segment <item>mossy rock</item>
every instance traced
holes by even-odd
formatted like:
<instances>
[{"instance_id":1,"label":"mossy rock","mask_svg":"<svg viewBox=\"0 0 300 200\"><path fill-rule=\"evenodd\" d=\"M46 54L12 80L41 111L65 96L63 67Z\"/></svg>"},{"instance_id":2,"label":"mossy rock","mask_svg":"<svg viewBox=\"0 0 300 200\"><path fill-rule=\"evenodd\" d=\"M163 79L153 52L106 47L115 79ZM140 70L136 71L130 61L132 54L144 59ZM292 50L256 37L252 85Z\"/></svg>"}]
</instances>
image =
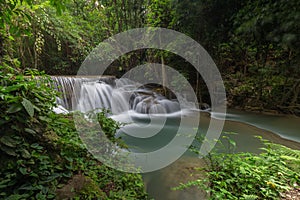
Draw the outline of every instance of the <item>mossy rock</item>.
<instances>
[{"instance_id":1,"label":"mossy rock","mask_svg":"<svg viewBox=\"0 0 300 200\"><path fill-rule=\"evenodd\" d=\"M56 198L57 200L76 199L107 199L106 195L91 178L87 177L83 175L75 175L63 188L59 189L57 189L56 194Z\"/></svg>"}]
</instances>

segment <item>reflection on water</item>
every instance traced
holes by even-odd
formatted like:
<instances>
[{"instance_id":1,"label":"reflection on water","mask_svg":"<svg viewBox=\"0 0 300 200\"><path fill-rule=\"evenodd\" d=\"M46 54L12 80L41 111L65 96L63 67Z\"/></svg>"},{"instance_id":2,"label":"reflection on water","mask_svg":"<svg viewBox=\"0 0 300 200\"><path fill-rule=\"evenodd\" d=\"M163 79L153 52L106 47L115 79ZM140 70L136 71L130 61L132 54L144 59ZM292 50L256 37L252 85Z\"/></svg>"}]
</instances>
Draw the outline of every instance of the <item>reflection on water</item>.
<instances>
[{"instance_id":1,"label":"reflection on water","mask_svg":"<svg viewBox=\"0 0 300 200\"><path fill-rule=\"evenodd\" d=\"M259 115L240 112L234 112L227 115L228 122L226 120L223 132L233 132L238 133L230 136L236 143L237 147L236 151L251 152L260 152L259 148L263 146L259 140L253 136L259 135L269 140L277 143L284 144L292 148L300 148L299 143L286 140L268 131L242 122L248 122L247 119L252 124L256 125L255 123L264 125L264 127L271 127L276 133L280 132L282 137L296 138L300 135L297 134L297 126L300 122L300 118L291 118L284 116L277 116ZM194 174L193 168L203 166L203 161L194 154L190 152L186 152L183 156L171 165L160 170L143 175L147 190L151 196L157 200L168 200L183 199L188 200L205 199L203 192L196 188L192 188L187 190L177 191L172 191L171 188L179 185L193 179L199 178L199 174ZM153 148L159 148L166 144L173 137L176 132L176 125L178 122L175 115L169 116L172 120L167 120L167 124L159 133L159 137L154 137L146 142L137 141L129 137L125 138L126 142L134 146L134 144L143 144L138 147L140 148L149 151L153 150ZM207 130L210 121L210 117L208 113L201 113L200 121L198 129L199 134L205 134ZM123 116L119 116L114 119L120 120ZM217 119L217 114L212 116ZM283 135L288 132L293 134ZM190 117L188 113L185 117ZM141 115L138 120L142 120Z\"/></svg>"}]
</instances>

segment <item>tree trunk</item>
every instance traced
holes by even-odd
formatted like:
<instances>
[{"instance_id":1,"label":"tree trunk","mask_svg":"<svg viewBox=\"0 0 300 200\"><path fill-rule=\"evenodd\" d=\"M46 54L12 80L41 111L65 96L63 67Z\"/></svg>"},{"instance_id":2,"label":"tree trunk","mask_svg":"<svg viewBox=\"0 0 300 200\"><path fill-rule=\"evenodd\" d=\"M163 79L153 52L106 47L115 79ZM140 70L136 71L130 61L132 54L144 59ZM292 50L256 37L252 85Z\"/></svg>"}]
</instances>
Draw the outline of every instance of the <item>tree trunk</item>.
<instances>
[{"instance_id":1,"label":"tree trunk","mask_svg":"<svg viewBox=\"0 0 300 200\"><path fill-rule=\"evenodd\" d=\"M290 106L295 106L297 102L300 91L300 81L296 82L293 88L294 90L293 89L294 94L290 104Z\"/></svg>"},{"instance_id":2,"label":"tree trunk","mask_svg":"<svg viewBox=\"0 0 300 200\"><path fill-rule=\"evenodd\" d=\"M2 34L0 32L0 65L2 65L2 61L5 53L4 50L4 38Z\"/></svg>"},{"instance_id":3,"label":"tree trunk","mask_svg":"<svg viewBox=\"0 0 300 200\"><path fill-rule=\"evenodd\" d=\"M167 80L166 71L164 63L164 58L162 54L161 57L161 65L162 69L161 67L162 73L162 83L164 92L164 96L168 97L167 96L167 88L166 90Z\"/></svg>"},{"instance_id":4,"label":"tree trunk","mask_svg":"<svg viewBox=\"0 0 300 200\"><path fill-rule=\"evenodd\" d=\"M165 86L167 85L167 79L165 66L164 62L165 64L163 54L162 52L160 57L161 61L161 67L162 77L162 81L164 96L167 96L167 91ZM161 35L159 35L159 41L161 45Z\"/></svg>"},{"instance_id":5,"label":"tree trunk","mask_svg":"<svg viewBox=\"0 0 300 200\"><path fill-rule=\"evenodd\" d=\"M201 91L200 82L200 80L199 73L197 72L196 71L197 75L196 80L197 78L196 83L196 97L198 100L200 106L199 106L200 108L203 102L202 101Z\"/></svg>"}]
</instances>

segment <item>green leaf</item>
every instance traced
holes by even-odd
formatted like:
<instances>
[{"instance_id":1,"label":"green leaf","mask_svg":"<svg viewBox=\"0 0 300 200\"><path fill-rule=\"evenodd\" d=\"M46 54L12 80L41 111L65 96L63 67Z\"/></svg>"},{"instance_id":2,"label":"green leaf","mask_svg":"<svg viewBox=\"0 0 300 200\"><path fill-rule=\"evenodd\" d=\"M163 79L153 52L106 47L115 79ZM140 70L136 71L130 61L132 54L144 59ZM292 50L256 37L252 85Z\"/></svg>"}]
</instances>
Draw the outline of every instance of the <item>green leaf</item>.
<instances>
[{"instance_id":1,"label":"green leaf","mask_svg":"<svg viewBox=\"0 0 300 200\"><path fill-rule=\"evenodd\" d=\"M31 184L25 183L27 184L25 184L20 187L19 186L19 190L27 190L31 191L35 190L35 187Z\"/></svg>"},{"instance_id":2,"label":"green leaf","mask_svg":"<svg viewBox=\"0 0 300 200\"><path fill-rule=\"evenodd\" d=\"M19 171L24 175L28 174L27 169L27 168L22 167L18 169L20 170Z\"/></svg>"},{"instance_id":3,"label":"green leaf","mask_svg":"<svg viewBox=\"0 0 300 200\"><path fill-rule=\"evenodd\" d=\"M41 193L39 193L35 196L36 198L37 199L43 200L46 199L46 196Z\"/></svg>"},{"instance_id":4,"label":"green leaf","mask_svg":"<svg viewBox=\"0 0 300 200\"><path fill-rule=\"evenodd\" d=\"M9 40L14 41L15 40L14 37L13 38L10 34L9 36Z\"/></svg>"},{"instance_id":5,"label":"green leaf","mask_svg":"<svg viewBox=\"0 0 300 200\"><path fill-rule=\"evenodd\" d=\"M25 130L25 132L29 133L34 135L35 134L37 133L32 129L28 128L23 129Z\"/></svg>"},{"instance_id":6,"label":"green leaf","mask_svg":"<svg viewBox=\"0 0 300 200\"><path fill-rule=\"evenodd\" d=\"M8 183L12 180L8 179L4 179L6 180L2 180L0 183L0 190L1 188L5 188L10 184Z\"/></svg>"},{"instance_id":7,"label":"green leaf","mask_svg":"<svg viewBox=\"0 0 300 200\"><path fill-rule=\"evenodd\" d=\"M37 143L32 144L30 147L38 150L40 150L44 148Z\"/></svg>"},{"instance_id":8,"label":"green leaf","mask_svg":"<svg viewBox=\"0 0 300 200\"><path fill-rule=\"evenodd\" d=\"M38 174L31 172L30 175L32 177L34 177L38 178L40 176Z\"/></svg>"},{"instance_id":9,"label":"green leaf","mask_svg":"<svg viewBox=\"0 0 300 200\"><path fill-rule=\"evenodd\" d=\"M17 142L12 138L8 136L3 136L2 138L1 136L1 140L0 138L1 143L9 147L16 147Z\"/></svg>"},{"instance_id":10,"label":"green leaf","mask_svg":"<svg viewBox=\"0 0 300 200\"><path fill-rule=\"evenodd\" d=\"M25 109L31 118L32 117L34 116L34 106L30 101L25 98L23 98L22 104Z\"/></svg>"},{"instance_id":11,"label":"green leaf","mask_svg":"<svg viewBox=\"0 0 300 200\"><path fill-rule=\"evenodd\" d=\"M15 194L13 195L8 196L10 197L6 197L6 200L17 200L22 199L26 199L30 196L27 194L18 195L20 194Z\"/></svg>"},{"instance_id":12,"label":"green leaf","mask_svg":"<svg viewBox=\"0 0 300 200\"><path fill-rule=\"evenodd\" d=\"M18 154L16 154L14 149L10 147L4 146L3 145L0 147L2 151L3 151L7 154L11 156L15 156Z\"/></svg>"},{"instance_id":13,"label":"green leaf","mask_svg":"<svg viewBox=\"0 0 300 200\"><path fill-rule=\"evenodd\" d=\"M21 153L22 157L27 159L31 157L31 154L25 149L23 149Z\"/></svg>"},{"instance_id":14,"label":"green leaf","mask_svg":"<svg viewBox=\"0 0 300 200\"><path fill-rule=\"evenodd\" d=\"M15 113L21 110L22 110L22 106L19 104L12 104L7 111L9 113Z\"/></svg>"},{"instance_id":15,"label":"green leaf","mask_svg":"<svg viewBox=\"0 0 300 200\"><path fill-rule=\"evenodd\" d=\"M236 147L236 142L232 140L229 140L230 144L234 147Z\"/></svg>"},{"instance_id":16,"label":"green leaf","mask_svg":"<svg viewBox=\"0 0 300 200\"><path fill-rule=\"evenodd\" d=\"M39 116L39 119L42 121L49 123L52 121L49 117L45 116Z\"/></svg>"},{"instance_id":17,"label":"green leaf","mask_svg":"<svg viewBox=\"0 0 300 200\"><path fill-rule=\"evenodd\" d=\"M58 178L62 176L63 175L59 173L56 173L52 174L45 179L47 180L41 181L39 182L42 183L44 183L42 184L47 183L53 181L53 180Z\"/></svg>"}]
</instances>

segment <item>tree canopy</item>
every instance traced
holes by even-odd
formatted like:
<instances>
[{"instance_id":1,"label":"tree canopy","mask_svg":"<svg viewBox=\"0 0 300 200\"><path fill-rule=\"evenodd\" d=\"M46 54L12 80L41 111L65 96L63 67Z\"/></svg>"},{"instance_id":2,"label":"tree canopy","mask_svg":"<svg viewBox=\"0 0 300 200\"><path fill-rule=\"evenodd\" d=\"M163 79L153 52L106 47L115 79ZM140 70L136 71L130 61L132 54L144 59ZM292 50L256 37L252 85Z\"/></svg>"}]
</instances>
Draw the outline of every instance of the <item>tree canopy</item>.
<instances>
[{"instance_id":1,"label":"tree canopy","mask_svg":"<svg viewBox=\"0 0 300 200\"><path fill-rule=\"evenodd\" d=\"M105 39L115 34L134 28L151 26L168 28L179 31L188 35L205 47L216 63L220 70L227 87L228 99L229 104L233 106L249 107L256 109L268 108L288 112L299 110L299 33L300 3L296 0L287 1L283 0L272 1L258 0L253 1L229 0L203 0L199 1L191 0L104 0L100 1L92 0L75 0L69 1L47 0L31 1L33 0L16 1L0 0L0 38L1 42L0 51L1 60L9 63L22 69L31 68L42 70L49 74L58 75L76 74L80 65L92 49ZM152 50L134 52L115 62L113 68L107 71L112 74L119 76L134 67L139 63L150 61L163 62L170 64L185 75L193 85L203 91L199 98L209 103L209 96L206 91L206 87L192 67L177 56Z\"/></svg>"}]
</instances>

